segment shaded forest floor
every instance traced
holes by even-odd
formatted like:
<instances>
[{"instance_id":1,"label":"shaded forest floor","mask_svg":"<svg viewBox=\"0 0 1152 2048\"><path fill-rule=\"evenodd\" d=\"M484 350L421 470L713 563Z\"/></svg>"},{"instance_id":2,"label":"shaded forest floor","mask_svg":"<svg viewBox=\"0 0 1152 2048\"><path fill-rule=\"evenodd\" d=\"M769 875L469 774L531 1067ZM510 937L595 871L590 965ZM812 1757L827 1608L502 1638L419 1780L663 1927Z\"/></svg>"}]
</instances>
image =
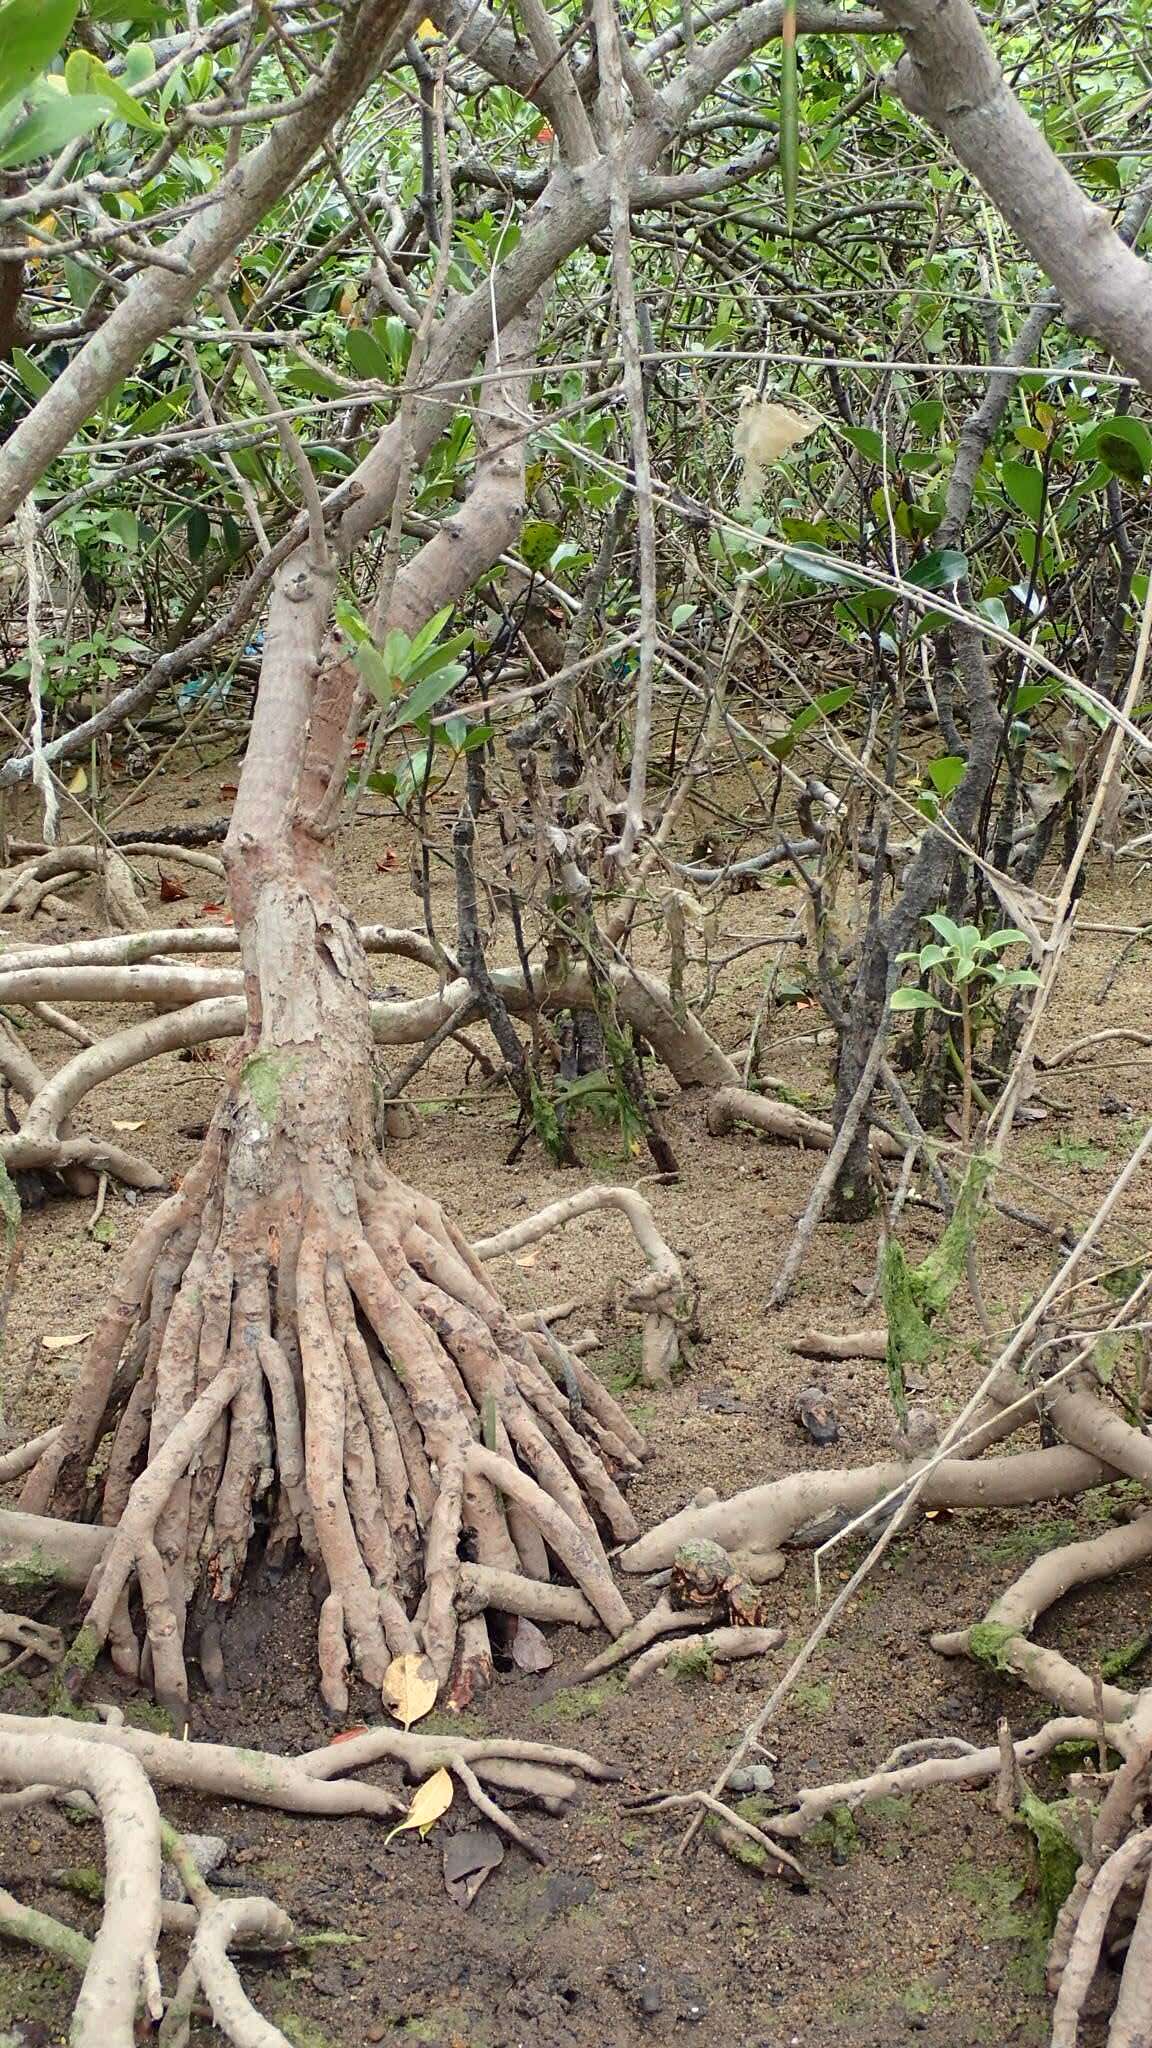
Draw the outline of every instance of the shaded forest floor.
<instances>
[{"instance_id":1,"label":"shaded forest floor","mask_svg":"<svg viewBox=\"0 0 1152 2048\"><path fill-rule=\"evenodd\" d=\"M890 2048L907 2040L948 2048L1046 2040L1041 1941L1028 1839L995 1816L991 1792L894 1801L804 1849L810 1890L760 1883L706 1840L691 1861L677 1860L675 1827L626 1810L637 1791L697 1787L712 1778L788 1654L734 1668L725 1684L655 1680L629 1694L610 1681L573 1686L589 1640L570 1630L553 1637L557 1664L544 1678L507 1671L469 1720L470 1728L575 1743L624 1768L623 1786L591 1788L569 1819L533 1818L551 1861L540 1871L513 1848L466 1914L446 1898L441 1877L442 1827L423 1842L362 1819L311 1820L166 1798L176 1824L226 1836L233 1881L271 1894L305 1927L338 1929L349 1939L294 1965L243 1966L260 2007L302 2048L420 2040L441 2048L587 2048L705 2034L715 2048ZM585 1119L575 1129L583 1170L553 1168L533 1139L510 1167L515 1108L507 1091L465 1084L465 1056L450 1045L415 1082L419 1132L395 1148L396 1169L450 1206L470 1235L491 1231L593 1179L645 1184L663 1229L699 1283L701 1333L691 1370L657 1394L634 1385L639 1345L618 1301L639 1260L618 1219L595 1215L498 1269L512 1307L576 1296L604 1343L593 1359L648 1434L654 1453L630 1496L645 1528L711 1485L723 1493L809 1463L863 1463L889 1448L893 1418L880 1364L814 1366L787 1349L802 1327L857 1328L876 1263L876 1227L824 1227L789 1308L774 1315L763 1304L816 1170L803 1154L744 1135L709 1136L704 1101L667 1089L666 1125L683 1169L679 1185L652 1186L613 1130ZM987 1742L1003 1710L1020 1736L1045 1718L1030 1694L928 1650L929 1630L976 1619L1033 1554L1124 1511L1123 1489L1108 1489L1074 1505L1007 1516L937 1516L895 1545L787 1705L774 1735L778 1789L858 1773L906 1739L939 1732ZM86 1331L143 1207L111 1191L104 1242L87 1233L88 1205L56 1200L28 1214L0 1384L8 1429L22 1437L59 1415L82 1353L42 1342ZM1090 1216L1152 1112L1152 1061L1101 1054L1040 1084L1047 1117L1018 1132L1004 1194L1064 1225ZM315 1622L300 1575L274 1589L250 1583L226 1631L227 1700L194 1703L193 1734L291 1751L331 1736L314 1687ZM86 1097L77 1128L132 1127L129 1143L175 1175L188 1169L230 1056L223 1046L206 1060L168 1056ZM91 1833L50 1806L4 1820L0 1885L87 1927L94 1912L74 1888L99 1851ZM1081 929L1044 1032L1049 1051L1090 1029L1147 1020L1148 952L1136 949L1099 999L1124 937ZM420 923L404 827L363 819L340 855L349 899L364 922ZM1066 1599L1037 1631L1089 1668L1147 1626L1152 1570ZM996 1332L1008 1332L1054 1268L1056 1240L993 1217L980 1236L980 1282ZM70 1989L59 1968L0 1948L0 2024L29 2046L65 2038ZM786 1002L769 1017L763 1064L817 1109L829 1103L829 1054L817 1008ZM119 822L145 826L226 811L228 767L164 778ZM726 1048L745 1042L771 952L753 952L729 967L705 1021ZM799 907L797 891L773 880L720 906L714 949L784 927ZM947 1415L979 1378L979 1348L960 1308L920 1397ZM840 1445L815 1451L792 1419L796 1393L819 1378L834 1398ZM793 1647L817 1616L809 1559L796 1553L775 1593ZM1085 924L1138 924L1141 880L1121 874L1090 891ZM150 866L148 912L157 924L194 918L222 892L209 876L172 866L189 896L162 907ZM75 937L100 927L93 902L76 892L68 924L4 922L4 936ZM1128 1201L1112 1243L1122 1256L1147 1250L1152 1189ZM426 971L384 958L377 983L414 993L430 986ZM443 936L455 934L450 868L436 866L432 897ZM913 1256L935 1242L937 1219L910 1209L902 1230ZM34 1025L28 1042L52 1066L66 1049ZM16 1679L4 1705L36 1711L36 1693ZM621 1581L635 1612L651 1598L638 1580ZM459 1806L443 1826L470 1824Z\"/></svg>"}]
</instances>

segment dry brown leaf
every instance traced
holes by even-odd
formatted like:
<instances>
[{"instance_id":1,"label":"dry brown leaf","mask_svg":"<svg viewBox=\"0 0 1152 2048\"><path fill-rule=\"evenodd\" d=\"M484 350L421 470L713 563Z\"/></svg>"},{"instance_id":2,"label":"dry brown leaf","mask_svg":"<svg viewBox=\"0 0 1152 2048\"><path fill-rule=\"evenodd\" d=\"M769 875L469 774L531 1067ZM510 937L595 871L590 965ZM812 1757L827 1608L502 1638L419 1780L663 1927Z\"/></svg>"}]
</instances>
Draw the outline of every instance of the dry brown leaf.
<instances>
[{"instance_id":1,"label":"dry brown leaf","mask_svg":"<svg viewBox=\"0 0 1152 2048\"><path fill-rule=\"evenodd\" d=\"M116 1131L129 1133L137 1131L143 1128L146 1120L142 1120L111 1121L111 1128Z\"/></svg>"},{"instance_id":2,"label":"dry brown leaf","mask_svg":"<svg viewBox=\"0 0 1152 2048\"><path fill-rule=\"evenodd\" d=\"M443 1873L445 1888L452 1901L466 1909L471 1905L491 1871L502 1863L505 1853L504 1841L490 1825L462 1830L448 1837L443 1847Z\"/></svg>"},{"instance_id":3,"label":"dry brown leaf","mask_svg":"<svg viewBox=\"0 0 1152 2048\"><path fill-rule=\"evenodd\" d=\"M777 402L750 399L742 406L733 435L733 452L744 467L738 508L749 512L759 503L766 468L803 442L822 424L820 420Z\"/></svg>"},{"instance_id":4,"label":"dry brown leaf","mask_svg":"<svg viewBox=\"0 0 1152 2048\"><path fill-rule=\"evenodd\" d=\"M42 1336L41 1341L42 1348L51 1353L61 1353L77 1347L87 1341L91 1331L84 1331L79 1333L62 1334L57 1336Z\"/></svg>"},{"instance_id":5,"label":"dry brown leaf","mask_svg":"<svg viewBox=\"0 0 1152 2048\"><path fill-rule=\"evenodd\" d=\"M451 1807L454 1789L452 1777L447 1769L442 1768L434 1773L417 1788L405 1818L387 1833L385 1840L386 1844L398 1833L416 1828L424 1838L436 1822Z\"/></svg>"},{"instance_id":6,"label":"dry brown leaf","mask_svg":"<svg viewBox=\"0 0 1152 2048\"><path fill-rule=\"evenodd\" d=\"M541 1630L534 1623L522 1617L517 1620L515 1632L512 1639L512 1656L515 1666L522 1671L537 1673L550 1669L554 1662L554 1656L548 1643Z\"/></svg>"},{"instance_id":7,"label":"dry brown leaf","mask_svg":"<svg viewBox=\"0 0 1152 2048\"><path fill-rule=\"evenodd\" d=\"M394 1658L388 1668L381 1688L383 1702L407 1730L430 1711L434 1705L438 1694L438 1681L431 1663L424 1655L409 1653Z\"/></svg>"}]
</instances>

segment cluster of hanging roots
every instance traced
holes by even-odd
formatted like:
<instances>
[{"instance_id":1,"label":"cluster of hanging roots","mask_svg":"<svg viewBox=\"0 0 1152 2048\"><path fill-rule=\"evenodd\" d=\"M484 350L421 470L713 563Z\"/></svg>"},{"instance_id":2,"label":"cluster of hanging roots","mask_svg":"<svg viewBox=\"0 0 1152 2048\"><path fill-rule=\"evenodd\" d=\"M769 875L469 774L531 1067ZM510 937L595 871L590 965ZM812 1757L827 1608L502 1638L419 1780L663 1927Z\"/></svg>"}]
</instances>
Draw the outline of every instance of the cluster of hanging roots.
<instances>
[{"instance_id":1,"label":"cluster of hanging roots","mask_svg":"<svg viewBox=\"0 0 1152 2048\"><path fill-rule=\"evenodd\" d=\"M255 1540L273 1568L298 1549L314 1565L322 1592L317 1641L323 1699L335 1713L348 1709L350 1673L379 1690L393 1658L418 1652L429 1661L444 1699L460 1707L492 1675L492 1629L534 1635L538 1621L574 1621L619 1634L632 1620L609 1570L604 1542L630 1542L639 1531L620 1486L639 1468L645 1443L603 1385L547 1325L522 1329L503 1308L478 1258L437 1204L408 1189L374 1157L354 1158L343 1148L251 1147L241 1126L256 1111L233 1100L218 1115L195 1168L144 1224L94 1331L68 1413L26 1479L19 1508L44 1520L42 1551L63 1518L100 1524L80 1629L58 1677L76 1696L105 1646L123 1677L144 1679L182 1726L193 1654L209 1687L223 1684L222 1627Z\"/></svg>"}]
</instances>

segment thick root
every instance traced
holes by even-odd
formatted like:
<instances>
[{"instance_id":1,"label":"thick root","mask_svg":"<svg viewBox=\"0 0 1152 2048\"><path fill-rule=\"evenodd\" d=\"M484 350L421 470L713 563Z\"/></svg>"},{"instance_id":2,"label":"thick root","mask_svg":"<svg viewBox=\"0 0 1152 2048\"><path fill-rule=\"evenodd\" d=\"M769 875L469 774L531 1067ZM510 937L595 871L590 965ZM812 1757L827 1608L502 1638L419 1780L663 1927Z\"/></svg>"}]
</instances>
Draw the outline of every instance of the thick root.
<instances>
[{"instance_id":1,"label":"thick root","mask_svg":"<svg viewBox=\"0 0 1152 2048\"><path fill-rule=\"evenodd\" d=\"M61 1675L74 1698L106 1645L120 1671L150 1675L157 1696L182 1724L188 1704L187 1656L193 1647L210 1682L222 1683L221 1629L255 1541L277 1562L296 1546L324 1578L317 1637L322 1695L333 1712L345 1712L353 1676L379 1691L394 1657L424 1653L445 1697L460 1704L491 1676L490 1636L481 1616L600 1621L616 1636L632 1621L609 1569L604 1542L634 1539L638 1525L619 1487L637 1468L645 1446L607 1391L549 1333L523 1331L506 1313L477 1258L435 1204L411 1192L374 1158L301 1157L272 1146L255 1176L242 1124L260 1109L242 1097L220 1111L196 1169L144 1225L96 1330L68 1412L25 1481L21 1530L0 1522L0 1544L26 1558L38 1528L54 1539L59 1515L96 1512L113 1533L60 1558L55 1573L73 1582L87 1562L86 1613ZM665 1318L673 1262L665 1259L644 1306ZM94 1461L104 1475L95 1500L88 1489ZM461 1582L466 1545L476 1574ZM571 1584L549 1584L559 1566Z\"/></svg>"}]
</instances>

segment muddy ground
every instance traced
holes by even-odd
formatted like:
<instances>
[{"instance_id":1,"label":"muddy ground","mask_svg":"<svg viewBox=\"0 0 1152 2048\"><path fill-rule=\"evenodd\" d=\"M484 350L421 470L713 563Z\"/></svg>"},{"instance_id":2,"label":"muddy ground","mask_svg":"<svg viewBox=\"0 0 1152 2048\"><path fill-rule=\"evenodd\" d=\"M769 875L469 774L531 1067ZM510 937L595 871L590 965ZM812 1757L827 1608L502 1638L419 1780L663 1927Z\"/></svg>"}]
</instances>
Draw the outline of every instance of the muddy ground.
<instances>
[{"instance_id":1,"label":"muddy ground","mask_svg":"<svg viewBox=\"0 0 1152 2048\"><path fill-rule=\"evenodd\" d=\"M992 2048L1048 2038L1034 1866L1027 1836L996 1817L991 1793L930 1795L888 1805L806 1847L807 1890L758 1881L708 1842L680 1861L675 1823L629 1810L642 1791L696 1788L710 1780L785 1663L787 1648L716 1683L657 1681L626 1695L613 1683L572 1686L589 1644L573 1630L555 1636L556 1668L543 1677L504 1672L468 1727L574 1743L622 1767L621 1785L590 1788L570 1818L528 1817L550 1860L540 1869L513 1847L466 1913L446 1898L440 1869L444 1833L472 1818L459 1804L426 1842L360 1819L313 1820L165 1799L175 1823L228 1838L228 1881L272 1894L304 1928L342 1934L288 1962L243 1965L254 1998L300 2048L417 2040L446 2048L585 2048L706 2038L717 2048ZM682 1506L704 1484L726 1492L810 1462L865 1462L888 1449L893 1421L881 1365L811 1366L787 1348L803 1326L858 1327L876 1263L876 1227L824 1227L789 1307L773 1314L764 1302L816 1170L810 1157L751 1136L710 1137L701 1100L667 1089L666 1125L683 1169L678 1184L654 1186L611 1129L584 1121L576 1132L583 1170L553 1168L533 1140L510 1166L515 1110L508 1093L465 1084L464 1055L449 1047L418 1078L419 1133L395 1148L395 1167L449 1204L469 1233L487 1232L594 1178L643 1184L699 1287L700 1335L693 1364L666 1393L635 1387L636 1335L618 1302L639 1261L619 1219L591 1217L503 1266L513 1307L576 1295L604 1343L595 1361L647 1432L654 1452L631 1497L644 1527ZM1037 1550L1125 1511L1123 1489L1026 1515L935 1517L896 1545L813 1664L771 1733L780 1790L860 1772L906 1739L939 1732L987 1742L1002 1711L1021 1735L1045 1718L1029 1694L927 1648L931 1628L975 1619ZM111 1191L102 1241L88 1232L88 1205L56 1200L28 1214L2 1372L6 1429L17 1439L60 1413L83 1351L43 1343L85 1331L143 1208ZM1041 1084L1043 1118L1018 1132L1004 1193L1063 1227L1091 1215L1152 1109L1149 1057L1106 1047ZM273 1589L254 1580L226 1633L227 1701L195 1703L193 1734L290 1751L331 1739L316 1693L312 1601L299 1574ZM1102 999L1100 989L1141 912L1142 876L1121 874L1095 885L1043 1039L1049 1051L1088 1030L1147 1019L1148 950L1137 946ZM168 1057L87 1097L78 1127L141 1126L123 1139L175 1174L188 1168L226 1066L224 1048L207 1061ZM96 1911L82 1889L99 1857L99 1836L48 1807L0 1821L0 1884L89 1930ZM404 826L366 819L341 854L349 896L363 919L419 924ZM979 1279L995 1332L1009 1332L1060 1256L1055 1238L994 1218L980 1238ZM1147 1625L1152 1572L1067 1599L1039 1632L1088 1667ZM61 1969L0 1947L0 2021L21 2045L65 2039L70 1997ZM829 1101L829 1054L816 1009L785 1002L769 1018L764 1065L819 1108ZM231 767L181 766L119 822L143 826L226 810ZM977 1382L984 1348L967 1302L925 1375L924 1400L948 1413ZM712 951L785 928L799 906L795 891L775 881L720 906ZM745 1043L769 953L752 952L726 968L706 1022L729 1049ZM210 877L169 864L189 896L162 907L153 863L139 875L155 923L194 918L223 891ZM835 1399L840 1445L816 1451L794 1422L795 1396L817 1377ZM792 1647L817 1615L809 1560L796 1554L776 1591ZM1119 1258L1147 1250L1152 1190L1131 1197L1110 1239ZM103 927L94 898L76 893L68 917L37 919L36 937L78 936ZM934 1242L936 1219L909 1210L903 1232L913 1255ZM449 874L437 865L432 896L442 932L454 933ZM380 985L426 988L422 969L379 961ZM35 1025L29 1041L49 1065L67 1048ZM37 1692L15 1680L4 1704L35 1712ZM653 1596L636 1580L622 1582L637 1612Z\"/></svg>"}]
</instances>

